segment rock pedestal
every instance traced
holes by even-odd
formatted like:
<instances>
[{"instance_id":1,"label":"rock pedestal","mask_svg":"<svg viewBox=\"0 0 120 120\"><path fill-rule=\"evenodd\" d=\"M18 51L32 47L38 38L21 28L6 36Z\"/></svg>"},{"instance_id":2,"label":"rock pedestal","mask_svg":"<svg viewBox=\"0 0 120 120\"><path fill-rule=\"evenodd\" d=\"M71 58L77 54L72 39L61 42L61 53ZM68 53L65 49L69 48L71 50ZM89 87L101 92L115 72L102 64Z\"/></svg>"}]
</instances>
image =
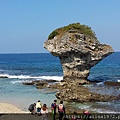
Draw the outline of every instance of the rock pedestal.
<instances>
[{"instance_id":1,"label":"rock pedestal","mask_svg":"<svg viewBox=\"0 0 120 120\"><path fill-rule=\"evenodd\" d=\"M67 26L57 29L50 34L53 37L49 37L47 41L45 42L44 43L44 48L46 48L51 54L60 58L60 61L62 65L63 71L63 75L64 81L73 81L83 79L87 79L88 75L89 77L90 68L94 66L104 58L114 52L111 46L103 44L100 44L100 43L95 36L93 31L88 27L84 25L81 25L78 23L75 24L71 24Z\"/></svg>"},{"instance_id":2,"label":"rock pedestal","mask_svg":"<svg viewBox=\"0 0 120 120\"><path fill-rule=\"evenodd\" d=\"M102 95L95 93L91 92L86 88L81 85L84 84L88 83L87 78L89 75L91 67L93 67L94 66L104 58L114 52L111 46L103 44L100 43L95 36L95 34L91 29L90 27L83 25L78 24L80 23L75 23L55 30L49 35L48 39L44 44L44 48L45 48L53 55L59 57L63 70L63 82L57 85L56 88L60 89L61 91L56 94L56 97L63 100L68 101L86 102L101 101L118 100L120 97L120 95L116 96L108 95Z\"/></svg>"}]
</instances>

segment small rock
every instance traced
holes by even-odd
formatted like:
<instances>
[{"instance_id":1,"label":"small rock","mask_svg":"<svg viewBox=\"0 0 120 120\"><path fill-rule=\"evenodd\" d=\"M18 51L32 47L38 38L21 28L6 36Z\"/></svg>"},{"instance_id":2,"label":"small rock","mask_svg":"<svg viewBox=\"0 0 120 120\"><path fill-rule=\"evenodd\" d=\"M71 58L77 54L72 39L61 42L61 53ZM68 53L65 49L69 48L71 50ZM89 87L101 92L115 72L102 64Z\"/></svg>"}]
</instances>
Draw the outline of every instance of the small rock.
<instances>
[{"instance_id":1,"label":"small rock","mask_svg":"<svg viewBox=\"0 0 120 120\"><path fill-rule=\"evenodd\" d=\"M103 84L110 86L120 86L120 82L117 82L107 81Z\"/></svg>"}]
</instances>

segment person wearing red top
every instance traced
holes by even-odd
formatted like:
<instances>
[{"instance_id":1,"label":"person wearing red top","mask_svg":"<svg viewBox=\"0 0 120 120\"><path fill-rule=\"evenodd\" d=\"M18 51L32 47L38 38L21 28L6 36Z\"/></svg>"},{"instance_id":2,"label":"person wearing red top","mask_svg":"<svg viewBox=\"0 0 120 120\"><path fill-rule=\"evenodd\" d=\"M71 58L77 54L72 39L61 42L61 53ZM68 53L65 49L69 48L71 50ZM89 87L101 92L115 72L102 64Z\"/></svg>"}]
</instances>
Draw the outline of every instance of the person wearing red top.
<instances>
[{"instance_id":1,"label":"person wearing red top","mask_svg":"<svg viewBox=\"0 0 120 120\"><path fill-rule=\"evenodd\" d=\"M84 120L89 120L90 115L91 115L89 111L88 110L84 110L86 111L83 111L84 117L83 116Z\"/></svg>"}]
</instances>

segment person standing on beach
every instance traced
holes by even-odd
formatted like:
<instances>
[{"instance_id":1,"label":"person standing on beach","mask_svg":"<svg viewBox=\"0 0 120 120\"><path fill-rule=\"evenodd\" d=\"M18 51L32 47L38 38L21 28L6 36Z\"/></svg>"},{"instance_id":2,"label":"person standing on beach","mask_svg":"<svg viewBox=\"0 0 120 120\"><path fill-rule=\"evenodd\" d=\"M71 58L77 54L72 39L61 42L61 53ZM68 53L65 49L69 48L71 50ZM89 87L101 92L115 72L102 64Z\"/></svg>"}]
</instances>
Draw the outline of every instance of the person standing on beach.
<instances>
[{"instance_id":1,"label":"person standing on beach","mask_svg":"<svg viewBox=\"0 0 120 120\"><path fill-rule=\"evenodd\" d=\"M56 113L57 103L56 105L57 101L58 100L54 100L54 103L51 104L51 109L53 116L53 120L55 120Z\"/></svg>"},{"instance_id":2,"label":"person standing on beach","mask_svg":"<svg viewBox=\"0 0 120 120\"><path fill-rule=\"evenodd\" d=\"M42 106L41 111L42 117L41 115L42 119L43 120L48 120L48 109L46 104L43 104L43 108Z\"/></svg>"},{"instance_id":3,"label":"person standing on beach","mask_svg":"<svg viewBox=\"0 0 120 120\"><path fill-rule=\"evenodd\" d=\"M88 110L84 110L83 113L84 114L83 119L85 120L89 120L90 115L91 115L89 111Z\"/></svg>"},{"instance_id":4,"label":"person standing on beach","mask_svg":"<svg viewBox=\"0 0 120 120\"><path fill-rule=\"evenodd\" d=\"M63 104L63 101L60 101L60 104L58 106L59 118L59 120L62 120L64 115L65 115L65 108Z\"/></svg>"},{"instance_id":5,"label":"person standing on beach","mask_svg":"<svg viewBox=\"0 0 120 120\"><path fill-rule=\"evenodd\" d=\"M41 114L41 110L42 104L40 100L38 100L38 102L36 104L37 114L40 115Z\"/></svg>"},{"instance_id":6,"label":"person standing on beach","mask_svg":"<svg viewBox=\"0 0 120 120\"><path fill-rule=\"evenodd\" d=\"M28 109L31 113L31 114L35 114L36 107L36 103L32 104L31 104Z\"/></svg>"}]
</instances>

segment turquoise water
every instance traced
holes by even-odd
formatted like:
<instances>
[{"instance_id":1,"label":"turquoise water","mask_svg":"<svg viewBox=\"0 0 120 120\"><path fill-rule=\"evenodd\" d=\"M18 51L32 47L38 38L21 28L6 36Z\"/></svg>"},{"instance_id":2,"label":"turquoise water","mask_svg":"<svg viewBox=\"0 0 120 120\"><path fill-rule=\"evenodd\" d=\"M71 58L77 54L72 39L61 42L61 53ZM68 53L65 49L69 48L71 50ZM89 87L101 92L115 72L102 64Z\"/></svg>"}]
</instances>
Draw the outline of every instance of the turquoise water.
<instances>
[{"instance_id":1,"label":"turquoise water","mask_svg":"<svg viewBox=\"0 0 120 120\"><path fill-rule=\"evenodd\" d=\"M46 103L50 108L50 104L54 101L53 100L57 98L55 98L55 94L56 93L52 92L47 93L46 90L39 90L34 86L26 86L21 83L25 81L40 80L44 80L42 79L50 80L48 79L62 80L62 69L58 58L54 57L50 54L0 54L0 76L6 76L9 78L0 78L0 102L8 102L16 105L23 110L26 110L26 112L29 105L30 104L36 102L40 99L42 103Z\"/></svg>"},{"instance_id":2,"label":"turquoise water","mask_svg":"<svg viewBox=\"0 0 120 120\"><path fill-rule=\"evenodd\" d=\"M22 84L22 82L27 81L37 80L41 80L45 79L48 80L52 79L60 81L63 78L62 67L60 63L59 58L55 57L48 53L43 53L39 54L0 54L0 76L6 76L9 78L0 78L0 102L6 102L14 104L23 110L27 111L29 104L36 102L40 99L42 103L46 103L50 108L50 105L53 101L55 99L55 92L53 91L49 91L48 93L47 89L43 89L43 90L38 89L37 90L35 86L26 86ZM96 80L109 81L120 81L120 52L116 52L107 57L95 66L90 70L90 74L88 78L92 81ZM91 104L87 103L82 104L80 103L72 103L73 106L78 106L76 107L83 108L96 109L99 111L103 111L103 108L99 108L94 104L98 105L98 104L102 106L104 104L102 103L95 103ZM120 112L117 107L118 107L118 102L120 101L112 101L114 102L110 102L104 103L109 106L107 108L106 106L107 111L113 111ZM111 109L110 105L111 106L115 109Z\"/></svg>"},{"instance_id":3,"label":"turquoise water","mask_svg":"<svg viewBox=\"0 0 120 120\"><path fill-rule=\"evenodd\" d=\"M37 90L35 86L28 86L24 85L19 82L17 83L13 83L19 79L14 79L10 78L12 79L0 79L0 102L6 102L14 104L23 110L27 111L27 109L30 103L33 103L40 99L42 103L47 103L48 107L50 107L50 105L53 101L55 99L55 95L52 93L48 93L50 94L45 93L45 91L38 89Z\"/></svg>"}]
</instances>

